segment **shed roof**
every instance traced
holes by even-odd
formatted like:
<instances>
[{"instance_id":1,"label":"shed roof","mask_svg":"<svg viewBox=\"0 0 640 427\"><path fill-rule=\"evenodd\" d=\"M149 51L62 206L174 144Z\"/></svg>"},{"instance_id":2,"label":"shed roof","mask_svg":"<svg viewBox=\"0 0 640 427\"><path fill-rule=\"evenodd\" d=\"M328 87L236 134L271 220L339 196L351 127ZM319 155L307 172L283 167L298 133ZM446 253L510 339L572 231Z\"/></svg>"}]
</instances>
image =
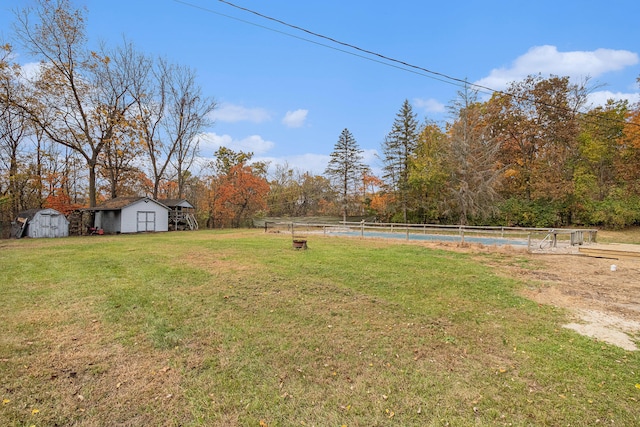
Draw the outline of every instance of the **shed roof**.
<instances>
[{"instance_id":1,"label":"shed roof","mask_svg":"<svg viewBox=\"0 0 640 427\"><path fill-rule=\"evenodd\" d=\"M194 208L194 207L190 202L185 199L158 199L158 201L166 206L171 208L181 206L179 207Z\"/></svg>"},{"instance_id":2,"label":"shed roof","mask_svg":"<svg viewBox=\"0 0 640 427\"><path fill-rule=\"evenodd\" d=\"M32 220L38 212L48 211L51 215L53 213L57 214L62 215L62 213L54 209L50 208L33 208L31 209L25 210L18 213L17 217L25 219Z\"/></svg>"},{"instance_id":3,"label":"shed roof","mask_svg":"<svg viewBox=\"0 0 640 427\"><path fill-rule=\"evenodd\" d=\"M34 209L30 209L22 211L18 213L17 217L20 218L31 220L35 215L35 214L41 210L40 208L32 208Z\"/></svg>"},{"instance_id":4,"label":"shed roof","mask_svg":"<svg viewBox=\"0 0 640 427\"><path fill-rule=\"evenodd\" d=\"M160 205L166 208L167 206L160 202L146 197L135 196L133 197L118 197L108 200L101 204L93 208L89 208L88 210L97 211L120 210L137 202L145 199L151 201Z\"/></svg>"}]
</instances>

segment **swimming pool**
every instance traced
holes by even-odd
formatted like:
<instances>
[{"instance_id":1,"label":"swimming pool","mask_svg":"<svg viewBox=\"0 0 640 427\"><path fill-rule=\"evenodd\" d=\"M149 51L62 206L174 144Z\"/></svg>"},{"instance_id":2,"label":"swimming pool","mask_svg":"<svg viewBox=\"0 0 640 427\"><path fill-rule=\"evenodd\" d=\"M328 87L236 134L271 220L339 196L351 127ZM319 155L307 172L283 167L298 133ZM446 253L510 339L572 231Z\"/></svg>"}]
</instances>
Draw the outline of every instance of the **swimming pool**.
<instances>
[{"instance_id":1,"label":"swimming pool","mask_svg":"<svg viewBox=\"0 0 640 427\"><path fill-rule=\"evenodd\" d=\"M355 231L332 231L327 234L341 235L355 237L387 238L408 240L421 241L461 242L461 235L432 234L402 233L393 232ZM463 240L467 243L477 243L489 246L491 245L502 246L522 246L527 247L529 243L527 239L509 238L487 237L473 236L465 235Z\"/></svg>"}]
</instances>

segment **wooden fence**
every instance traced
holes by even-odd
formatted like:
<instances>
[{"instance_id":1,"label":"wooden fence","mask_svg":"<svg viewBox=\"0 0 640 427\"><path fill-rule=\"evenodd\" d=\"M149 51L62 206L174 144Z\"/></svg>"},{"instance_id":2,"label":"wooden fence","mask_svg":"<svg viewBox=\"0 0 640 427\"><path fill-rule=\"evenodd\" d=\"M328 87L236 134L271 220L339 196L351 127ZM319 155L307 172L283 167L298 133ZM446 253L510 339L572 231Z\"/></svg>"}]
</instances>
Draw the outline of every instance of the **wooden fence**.
<instances>
[{"instance_id":1,"label":"wooden fence","mask_svg":"<svg viewBox=\"0 0 640 427\"><path fill-rule=\"evenodd\" d=\"M560 247L574 247L597 242L597 229L533 228L491 226L471 226L428 224L409 224L366 222L341 222L337 224L292 222L271 222L265 221L264 226L265 231L274 231L291 233L292 237L313 234L358 236L362 238L373 237L403 238L407 240L417 240L450 241L461 243L478 243L501 246L511 245L518 246L526 246L529 251L554 250Z\"/></svg>"}]
</instances>

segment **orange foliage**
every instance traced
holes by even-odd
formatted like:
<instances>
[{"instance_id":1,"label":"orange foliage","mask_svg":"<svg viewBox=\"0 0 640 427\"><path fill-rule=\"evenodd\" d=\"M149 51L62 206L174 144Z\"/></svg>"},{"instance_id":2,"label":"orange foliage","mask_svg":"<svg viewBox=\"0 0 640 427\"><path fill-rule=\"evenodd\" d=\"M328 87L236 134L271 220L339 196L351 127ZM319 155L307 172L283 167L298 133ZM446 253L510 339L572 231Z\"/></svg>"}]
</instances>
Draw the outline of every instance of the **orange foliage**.
<instances>
[{"instance_id":1,"label":"orange foliage","mask_svg":"<svg viewBox=\"0 0 640 427\"><path fill-rule=\"evenodd\" d=\"M625 125L624 132L625 136L624 141L628 146L640 149L640 106L634 110L630 111Z\"/></svg>"},{"instance_id":2,"label":"orange foliage","mask_svg":"<svg viewBox=\"0 0 640 427\"><path fill-rule=\"evenodd\" d=\"M384 183L381 179L371 174L365 173L362 178L363 185L362 189L366 193L375 193L378 189L382 187Z\"/></svg>"},{"instance_id":3,"label":"orange foliage","mask_svg":"<svg viewBox=\"0 0 640 427\"><path fill-rule=\"evenodd\" d=\"M175 181L162 181L159 186L158 190L158 194L159 198L163 198L172 199L178 197L178 183ZM151 188L153 188L153 184L151 180L148 181L151 183Z\"/></svg>"},{"instance_id":4,"label":"orange foliage","mask_svg":"<svg viewBox=\"0 0 640 427\"><path fill-rule=\"evenodd\" d=\"M228 174L219 176L212 180L208 197L209 212L212 226L230 225L234 227L242 226L242 222L258 211L266 208L266 199L269 189L269 185L265 179L254 174L251 167L241 163L230 168Z\"/></svg>"},{"instance_id":5,"label":"orange foliage","mask_svg":"<svg viewBox=\"0 0 640 427\"><path fill-rule=\"evenodd\" d=\"M44 207L54 209L60 212L65 216L69 214L73 211L84 207L82 204L74 203L65 188L68 180L65 176L55 173L51 173L46 178L47 183L48 181L49 192L43 204Z\"/></svg>"},{"instance_id":6,"label":"orange foliage","mask_svg":"<svg viewBox=\"0 0 640 427\"><path fill-rule=\"evenodd\" d=\"M48 196L47 197L44 203L44 207L54 209L60 212L65 216L71 213L72 211L77 210L83 207L81 204L72 203L69 195L60 191L60 194L55 194L53 193Z\"/></svg>"},{"instance_id":7,"label":"orange foliage","mask_svg":"<svg viewBox=\"0 0 640 427\"><path fill-rule=\"evenodd\" d=\"M393 194L387 193L382 194L378 193L371 198L370 208L375 211L378 217L382 219L387 219L393 214L394 210L394 204L396 200Z\"/></svg>"}]
</instances>

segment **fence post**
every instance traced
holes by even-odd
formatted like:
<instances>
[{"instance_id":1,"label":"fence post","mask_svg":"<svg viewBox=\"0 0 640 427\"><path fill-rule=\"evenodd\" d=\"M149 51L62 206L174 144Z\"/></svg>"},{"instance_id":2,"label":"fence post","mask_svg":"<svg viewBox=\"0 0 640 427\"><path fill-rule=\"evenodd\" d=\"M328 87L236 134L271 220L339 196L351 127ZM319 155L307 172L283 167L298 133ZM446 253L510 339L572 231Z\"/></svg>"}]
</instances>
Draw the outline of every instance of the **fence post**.
<instances>
[{"instance_id":1,"label":"fence post","mask_svg":"<svg viewBox=\"0 0 640 427\"><path fill-rule=\"evenodd\" d=\"M361 238L365 237L364 236L364 230L365 222L363 219L361 222Z\"/></svg>"},{"instance_id":2,"label":"fence post","mask_svg":"<svg viewBox=\"0 0 640 427\"><path fill-rule=\"evenodd\" d=\"M410 226L406 225L406 239L408 242L409 238L409 227Z\"/></svg>"}]
</instances>

